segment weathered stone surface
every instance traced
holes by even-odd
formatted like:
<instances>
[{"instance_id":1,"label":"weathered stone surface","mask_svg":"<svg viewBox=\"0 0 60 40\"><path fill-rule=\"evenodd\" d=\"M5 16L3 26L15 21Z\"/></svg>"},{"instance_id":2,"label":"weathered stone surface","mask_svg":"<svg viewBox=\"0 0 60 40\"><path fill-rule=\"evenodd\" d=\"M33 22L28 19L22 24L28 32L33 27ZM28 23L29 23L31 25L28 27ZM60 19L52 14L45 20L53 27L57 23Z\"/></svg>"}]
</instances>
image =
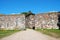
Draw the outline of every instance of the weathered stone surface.
<instances>
[{"instance_id":1,"label":"weathered stone surface","mask_svg":"<svg viewBox=\"0 0 60 40\"><path fill-rule=\"evenodd\" d=\"M26 18L26 26L29 28L31 28L35 26L35 15L31 15L27 17Z\"/></svg>"},{"instance_id":2,"label":"weathered stone surface","mask_svg":"<svg viewBox=\"0 0 60 40\"><path fill-rule=\"evenodd\" d=\"M5 29L22 29L20 28L24 29L25 27L25 15L21 14L22 15L10 15L0 16L0 28Z\"/></svg>"},{"instance_id":3,"label":"weathered stone surface","mask_svg":"<svg viewBox=\"0 0 60 40\"><path fill-rule=\"evenodd\" d=\"M57 24L58 20L57 14L53 13L49 14L39 14L35 15L35 27L37 28L41 28L54 29L58 29L58 28Z\"/></svg>"},{"instance_id":4,"label":"weathered stone surface","mask_svg":"<svg viewBox=\"0 0 60 40\"><path fill-rule=\"evenodd\" d=\"M30 15L27 17L23 14L15 15L0 15L0 29L8 29L6 30L11 29L9 30L16 29L25 29L26 27L31 28L35 27L36 28L42 28L46 29L44 28L49 29L58 29L60 27L57 26L58 20L58 16L56 15L60 15L59 13L48 13L44 14L40 14Z\"/></svg>"}]
</instances>

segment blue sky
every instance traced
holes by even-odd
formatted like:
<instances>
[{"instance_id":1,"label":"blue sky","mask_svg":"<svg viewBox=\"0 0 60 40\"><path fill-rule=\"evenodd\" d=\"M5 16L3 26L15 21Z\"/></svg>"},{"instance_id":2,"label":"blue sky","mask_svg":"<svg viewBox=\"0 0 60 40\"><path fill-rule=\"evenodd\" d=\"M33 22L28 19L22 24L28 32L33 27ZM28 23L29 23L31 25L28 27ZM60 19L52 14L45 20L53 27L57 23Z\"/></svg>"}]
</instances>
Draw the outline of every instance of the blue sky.
<instances>
[{"instance_id":1,"label":"blue sky","mask_svg":"<svg viewBox=\"0 0 60 40\"><path fill-rule=\"evenodd\" d=\"M30 10L34 13L37 13L35 14L43 12L56 11L60 11L60 0L0 0L0 14L12 14L16 13L17 14L22 12L26 12Z\"/></svg>"}]
</instances>

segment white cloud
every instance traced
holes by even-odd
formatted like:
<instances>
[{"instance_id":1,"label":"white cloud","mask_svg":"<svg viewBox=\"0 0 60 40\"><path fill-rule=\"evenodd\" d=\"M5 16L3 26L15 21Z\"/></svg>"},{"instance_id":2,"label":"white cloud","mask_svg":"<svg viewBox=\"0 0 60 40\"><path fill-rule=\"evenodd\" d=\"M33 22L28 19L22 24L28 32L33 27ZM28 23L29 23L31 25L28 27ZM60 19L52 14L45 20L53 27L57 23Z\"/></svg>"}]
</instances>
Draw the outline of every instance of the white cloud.
<instances>
[{"instance_id":1,"label":"white cloud","mask_svg":"<svg viewBox=\"0 0 60 40\"><path fill-rule=\"evenodd\" d=\"M13 14L21 14L19 13L10 13Z\"/></svg>"},{"instance_id":2,"label":"white cloud","mask_svg":"<svg viewBox=\"0 0 60 40\"><path fill-rule=\"evenodd\" d=\"M48 11L51 12L59 12L57 11Z\"/></svg>"}]
</instances>

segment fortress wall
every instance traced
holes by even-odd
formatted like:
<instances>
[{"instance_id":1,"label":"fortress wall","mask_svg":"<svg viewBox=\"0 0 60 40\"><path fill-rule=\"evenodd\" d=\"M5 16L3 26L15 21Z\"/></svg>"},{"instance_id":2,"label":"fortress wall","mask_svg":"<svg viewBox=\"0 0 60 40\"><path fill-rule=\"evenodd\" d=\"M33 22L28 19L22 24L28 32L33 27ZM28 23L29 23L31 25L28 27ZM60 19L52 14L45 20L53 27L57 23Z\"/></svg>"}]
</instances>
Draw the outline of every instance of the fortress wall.
<instances>
[{"instance_id":1,"label":"fortress wall","mask_svg":"<svg viewBox=\"0 0 60 40\"><path fill-rule=\"evenodd\" d=\"M31 28L35 27L36 28L42 28L46 29L44 28L49 29L58 29L57 22L58 24L58 16L57 15L59 14L55 13L48 13L44 14L40 14L30 15L27 17L26 18L24 14L16 15L0 15L0 29L7 29L5 30L11 29L9 30L16 29L25 29L26 27Z\"/></svg>"},{"instance_id":2,"label":"fortress wall","mask_svg":"<svg viewBox=\"0 0 60 40\"><path fill-rule=\"evenodd\" d=\"M0 16L0 28L3 29L18 29L25 28L25 15L21 14L19 15L6 15Z\"/></svg>"},{"instance_id":3,"label":"fortress wall","mask_svg":"<svg viewBox=\"0 0 60 40\"><path fill-rule=\"evenodd\" d=\"M46 29L44 28L51 29L58 29L57 22L58 24L58 19L57 14L53 13L51 14L39 14L35 15L35 27L38 28L43 28Z\"/></svg>"},{"instance_id":4,"label":"fortress wall","mask_svg":"<svg viewBox=\"0 0 60 40\"><path fill-rule=\"evenodd\" d=\"M31 15L27 17L26 18L26 26L29 28L35 27L35 15Z\"/></svg>"}]
</instances>

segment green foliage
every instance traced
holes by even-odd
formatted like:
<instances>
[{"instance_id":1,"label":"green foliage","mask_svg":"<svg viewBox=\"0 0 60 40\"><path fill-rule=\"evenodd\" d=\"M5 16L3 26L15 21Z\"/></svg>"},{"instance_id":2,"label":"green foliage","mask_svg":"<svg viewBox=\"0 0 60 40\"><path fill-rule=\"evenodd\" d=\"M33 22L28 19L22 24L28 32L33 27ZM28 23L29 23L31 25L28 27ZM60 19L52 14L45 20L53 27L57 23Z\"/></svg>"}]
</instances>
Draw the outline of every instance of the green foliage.
<instances>
[{"instance_id":1,"label":"green foliage","mask_svg":"<svg viewBox=\"0 0 60 40\"><path fill-rule=\"evenodd\" d=\"M23 12L20 14L23 14L27 15L29 13L27 12Z\"/></svg>"},{"instance_id":2,"label":"green foliage","mask_svg":"<svg viewBox=\"0 0 60 40\"><path fill-rule=\"evenodd\" d=\"M44 33L42 34L46 34L57 38L60 38L60 30L56 29L35 29L38 31Z\"/></svg>"},{"instance_id":3,"label":"green foliage","mask_svg":"<svg viewBox=\"0 0 60 40\"><path fill-rule=\"evenodd\" d=\"M57 12L60 13L60 11Z\"/></svg>"},{"instance_id":4,"label":"green foliage","mask_svg":"<svg viewBox=\"0 0 60 40\"><path fill-rule=\"evenodd\" d=\"M0 30L0 38L2 38L6 36L8 36L14 33L20 31L18 30Z\"/></svg>"},{"instance_id":5,"label":"green foliage","mask_svg":"<svg viewBox=\"0 0 60 40\"><path fill-rule=\"evenodd\" d=\"M20 14L25 14L26 16L31 14L34 15L31 11L27 11L29 12L23 12Z\"/></svg>"}]
</instances>

